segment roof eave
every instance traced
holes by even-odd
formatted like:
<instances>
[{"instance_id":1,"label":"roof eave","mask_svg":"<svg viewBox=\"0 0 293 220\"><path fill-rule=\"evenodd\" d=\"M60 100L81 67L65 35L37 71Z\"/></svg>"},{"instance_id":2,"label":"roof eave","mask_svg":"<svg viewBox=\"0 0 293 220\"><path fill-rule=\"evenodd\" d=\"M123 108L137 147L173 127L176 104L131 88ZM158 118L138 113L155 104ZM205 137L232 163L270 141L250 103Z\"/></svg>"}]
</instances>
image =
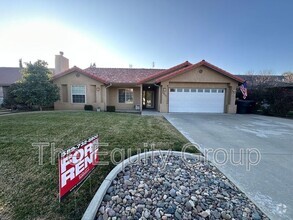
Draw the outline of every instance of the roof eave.
<instances>
[{"instance_id":1,"label":"roof eave","mask_svg":"<svg viewBox=\"0 0 293 220\"><path fill-rule=\"evenodd\" d=\"M110 83L103 79L102 79L99 77L95 76L95 75L85 71L75 66L73 67L54 76L52 76L54 77L50 80L53 81L64 76L69 74L73 72L77 72L82 74L88 77L98 81L104 84L108 84Z\"/></svg>"},{"instance_id":2,"label":"roof eave","mask_svg":"<svg viewBox=\"0 0 293 220\"><path fill-rule=\"evenodd\" d=\"M163 70L148 77L146 77L146 78L139 81L138 80L138 84L140 84L154 80L156 78L160 77L160 76L168 74L168 72L172 73L173 71L171 70L178 71L173 69L177 69L182 67L183 68L184 66L188 66L192 65L189 61L185 61L185 62L175 66L168 69Z\"/></svg>"},{"instance_id":3,"label":"roof eave","mask_svg":"<svg viewBox=\"0 0 293 220\"><path fill-rule=\"evenodd\" d=\"M201 61L197 63L192 65L169 74L159 78L154 82L158 83L167 80L184 73L188 71L192 70L201 66L205 66L218 72L229 78L230 78L238 82L243 83L245 80L239 77L235 76L232 74L224 70L209 63L204 60Z\"/></svg>"}]
</instances>

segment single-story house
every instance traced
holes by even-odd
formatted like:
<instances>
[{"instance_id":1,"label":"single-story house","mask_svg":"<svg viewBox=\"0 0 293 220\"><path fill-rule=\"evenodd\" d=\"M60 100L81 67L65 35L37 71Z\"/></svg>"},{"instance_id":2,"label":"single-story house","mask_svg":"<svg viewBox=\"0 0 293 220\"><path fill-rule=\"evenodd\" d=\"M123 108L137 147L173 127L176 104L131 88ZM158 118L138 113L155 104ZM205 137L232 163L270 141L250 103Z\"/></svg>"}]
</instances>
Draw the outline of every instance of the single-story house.
<instances>
[{"instance_id":1,"label":"single-story house","mask_svg":"<svg viewBox=\"0 0 293 220\"><path fill-rule=\"evenodd\" d=\"M21 79L21 68L19 67L0 67L0 105L2 104L7 92L7 90L11 84L12 84Z\"/></svg>"},{"instance_id":2,"label":"single-story house","mask_svg":"<svg viewBox=\"0 0 293 220\"><path fill-rule=\"evenodd\" d=\"M105 112L108 106L115 106L116 110L134 110L141 111L144 109L150 109L161 112L199 112L222 113L236 113L236 107L235 102L237 85L245 81L242 78L238 77L203 60L197 63L193 64L187 61L168 69L147 69L125 68L99 68L92 66L84 70L77 67L68 68L68 59L61 53L55 57L56 65L55 74L52 80L60 89L60 100L54 103L54 109L60 110L84 109L84 105L91 105L96 109L98 108Z\"/></svg>"}]
</instances>

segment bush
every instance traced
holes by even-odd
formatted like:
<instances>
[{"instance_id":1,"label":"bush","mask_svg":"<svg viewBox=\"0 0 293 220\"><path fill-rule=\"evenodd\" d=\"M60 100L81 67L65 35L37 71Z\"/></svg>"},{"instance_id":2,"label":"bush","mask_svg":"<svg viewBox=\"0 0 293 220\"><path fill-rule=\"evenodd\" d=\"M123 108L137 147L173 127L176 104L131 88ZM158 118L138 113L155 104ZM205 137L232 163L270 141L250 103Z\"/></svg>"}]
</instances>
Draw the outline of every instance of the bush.
<instances>
[{"instance_id":1,"label":"bush","mask_svg":"<svg viewBox=\"0 0 293 220\"><path fill-rule=\"evenodd\" d=\"M91 105L85 105L84 108L84 110L91 111L93 111L93 106Z\"/></svg>"},{"instance_id":2,"label":"bush","mask_svg":"<svg viewBox=\"0 0 293 220\"><path fill-rule=\"evenodd\" d=\"M258 113L266 115L283 116L287 116L290 111L293 111L293 90L292 88L280 87L275 87L271 88L252 88L248 90L248 100L254 100L256 103L253 113ZM241 98L241 92L236 95L240 98Z\"/></svg>"},{"instance_id":3,"label":"bush","mask_svg":"<svg viewBox=\"0 0 293 220\"><path fill-rule=\"evenodd\" d=\"M107 112L115 112L115 106L107 106Z\"/></svg>"},{"instance_id":4,"label":"bush","mask_svg":"<svg viewBox=\"0 0 293 220\"><path fill-rule=\"evenodd\" d=\"M267 99L269 104L270 104L269 110L273 115L286 116L288 113L289 112L293 110L293 91L292 89L282 88L272 88L267 90L267 95L266 99Z\"/></svg>"},{"instance_id":5,"label":"bush","mask_svg":"<svg viewBox=\"0 0 293 220\"><path fill-rule=\"evenodd\" d=\"M292 118L293 118L293 111L290 111L287 113L287 117Z\"/></svg>"}]
</instances>

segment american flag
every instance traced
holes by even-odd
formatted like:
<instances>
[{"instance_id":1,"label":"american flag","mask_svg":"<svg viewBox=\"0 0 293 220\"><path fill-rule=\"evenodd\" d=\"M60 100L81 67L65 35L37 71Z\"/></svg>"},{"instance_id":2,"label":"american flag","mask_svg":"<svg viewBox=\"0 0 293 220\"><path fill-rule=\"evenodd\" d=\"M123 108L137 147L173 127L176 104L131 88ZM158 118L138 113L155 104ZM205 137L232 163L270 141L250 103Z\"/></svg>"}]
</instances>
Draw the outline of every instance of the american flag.
<instances>
[{"instance_id":1,"label":"american flag","mask_svg":"<svg viewBox=\"0 0 293 220\"><path fill-rule=\"evenodd\" d=\"M242 83L240 87L240 89L243 95L243 99L246 99L247 95L247 86L246 81Z\"/></svg>"}]
</instances>

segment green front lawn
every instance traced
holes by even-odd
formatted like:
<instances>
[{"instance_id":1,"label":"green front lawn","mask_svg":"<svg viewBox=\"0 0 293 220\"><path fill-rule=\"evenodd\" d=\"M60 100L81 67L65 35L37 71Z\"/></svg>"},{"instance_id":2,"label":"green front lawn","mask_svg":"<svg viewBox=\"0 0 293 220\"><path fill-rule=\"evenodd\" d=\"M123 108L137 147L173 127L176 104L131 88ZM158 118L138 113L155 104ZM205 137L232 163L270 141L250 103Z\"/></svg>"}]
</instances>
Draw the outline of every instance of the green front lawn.
<instances>
[{"instance_id":1,"label":"green front lawn","mask_svg":"<svg viewBox=\"0 0 293 220\"><path fill-rule=\"evenodd\" d=\"M68 147L76 144L87 138L96 134L100 134L100 142L109 143L109 147L101 147L100 151L110 151L115 148L128 149L132 149L132 154L135 154L136 149L144 149L144 143L153 144L159 149L167 149L180 150L183 145L187 143L186 139L162 117L143 116L132 114L119 113L87 112L54 112L50 113L37 113L2 116L0 118L0 219L80 219L94 194L105 177L113 167L113 165L105 166L98 166L91 175L91 177L83 184L79 190L68 195L60 205L58 201L58 171L57 160L55 165L51 164L51 151L50 147L44 147L43 165L39 165L39 152L37 147L32 146L32 143L46 142L55 144L55 148L60 148L64 149ZM99 158L104 161L109 161L109 155Z\"/></svg>"}]
</instances>

